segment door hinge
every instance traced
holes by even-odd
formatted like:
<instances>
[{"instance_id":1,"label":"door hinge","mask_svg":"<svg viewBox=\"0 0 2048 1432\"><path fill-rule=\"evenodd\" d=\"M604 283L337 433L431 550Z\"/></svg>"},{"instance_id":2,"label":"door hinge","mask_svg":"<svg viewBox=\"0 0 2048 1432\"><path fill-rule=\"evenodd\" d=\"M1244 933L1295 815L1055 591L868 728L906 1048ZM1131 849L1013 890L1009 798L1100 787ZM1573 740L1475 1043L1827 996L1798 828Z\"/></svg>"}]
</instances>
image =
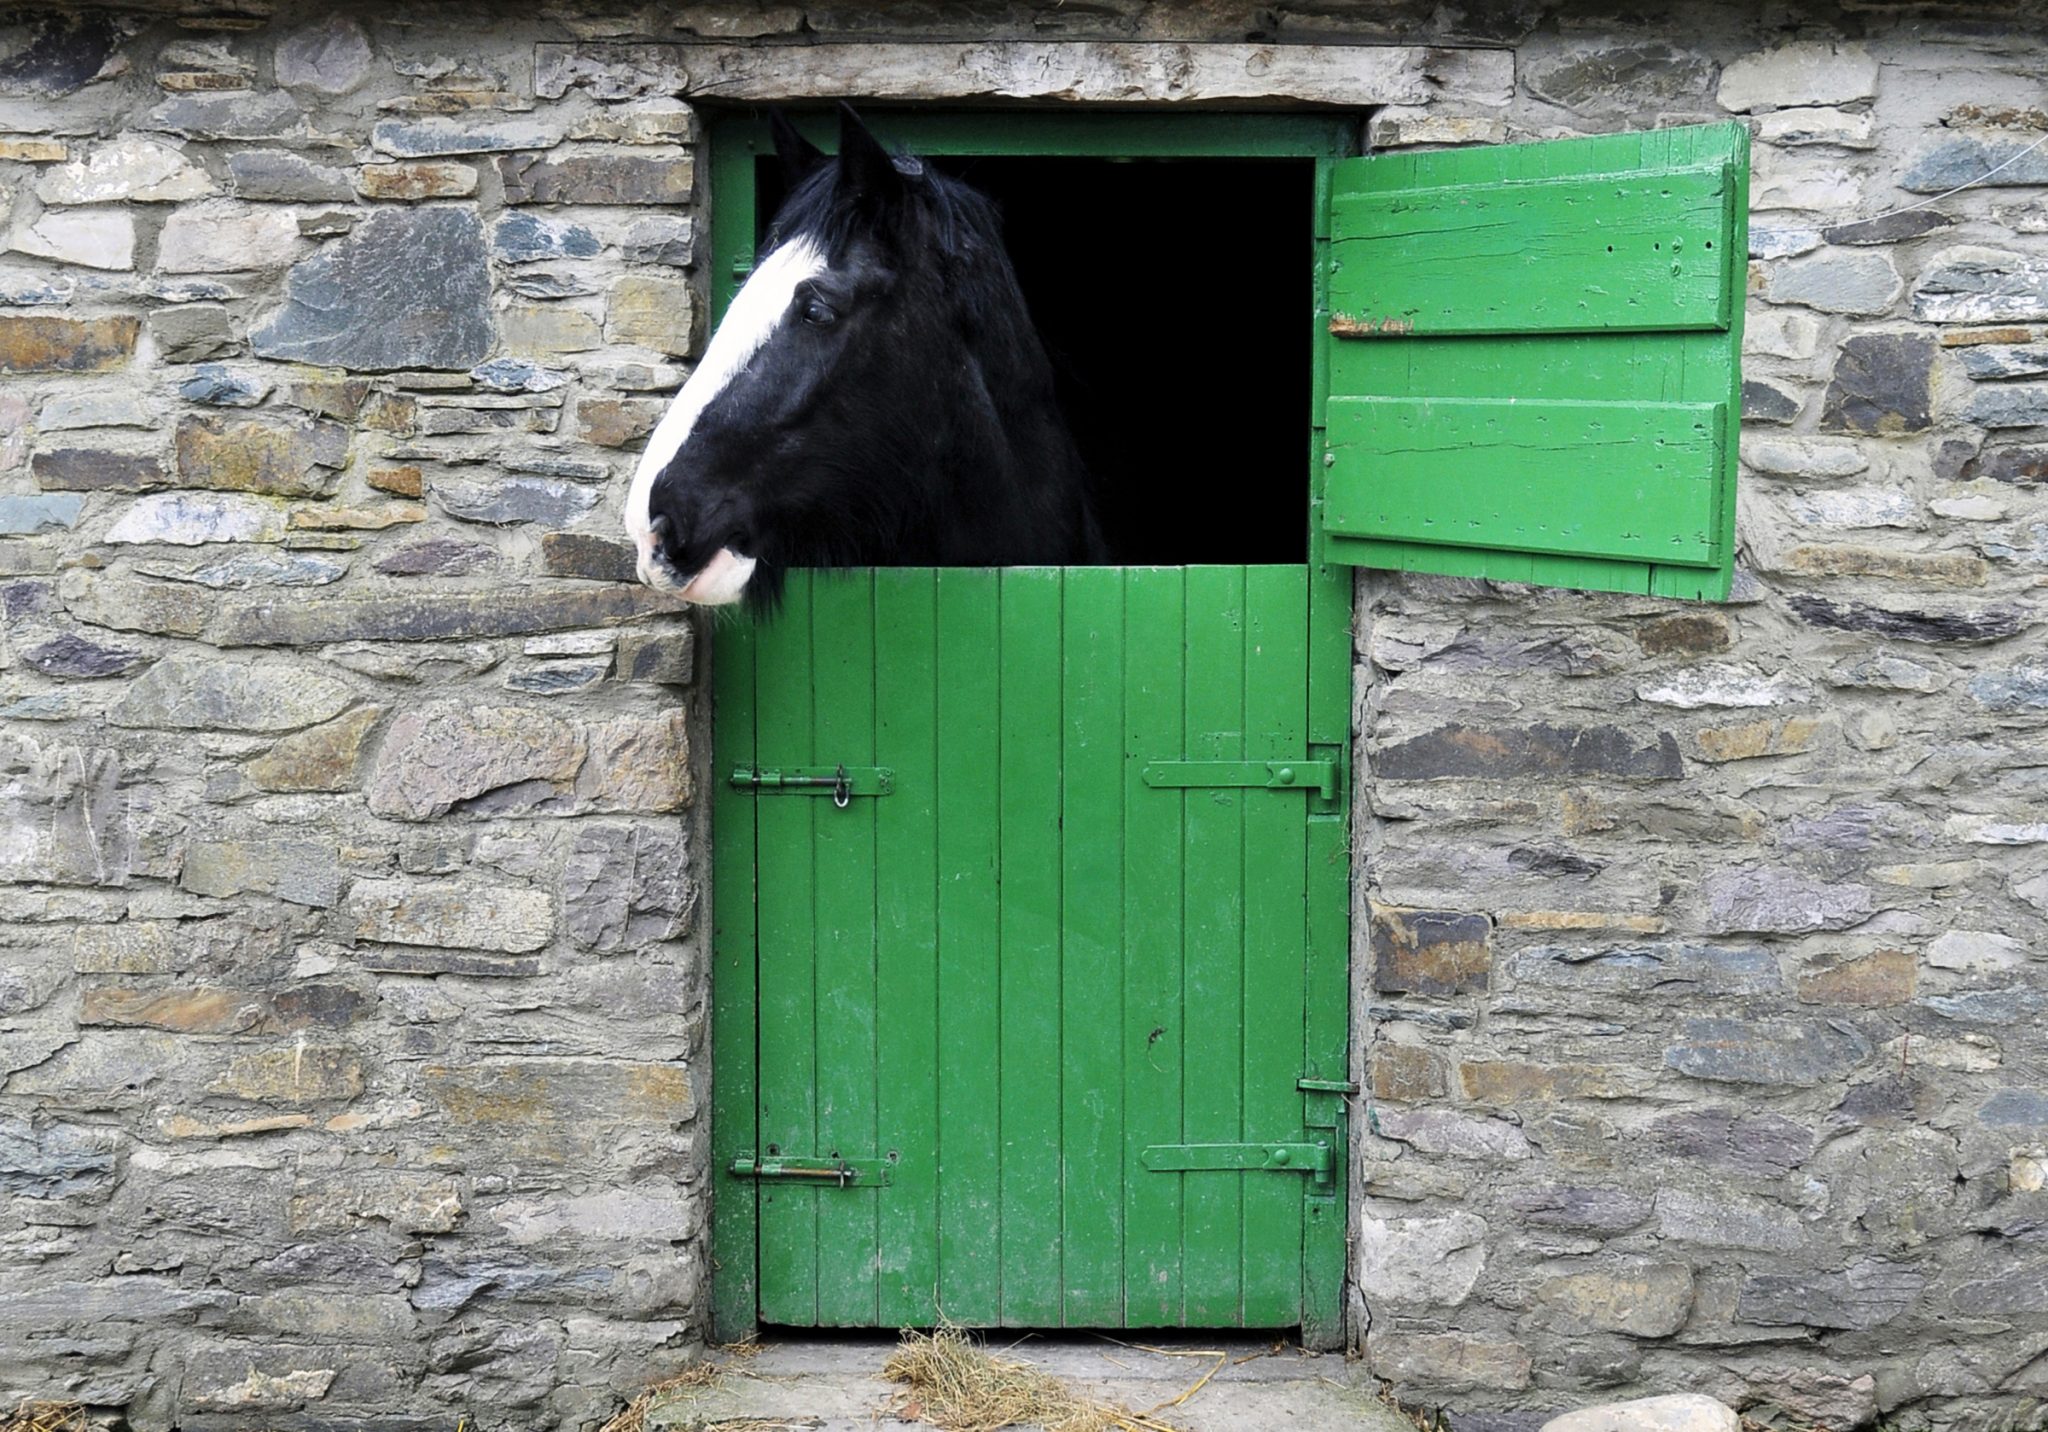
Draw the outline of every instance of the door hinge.
<instances>
[{"instance_id":1,"label":"door hinge","mask_svg":"<svg viewBox=\"0 0 2048 1432\"><path fill-rule=\"evenodd\" d=\"M771 768L738 767L731 772L730 783L734 788L753 792L806 795L829 795L836 807L845 808L851 797L883 797L893 792L893 769L874 767L851 767L841 764L836 766Z\"/></svg>"},{"instance_id":2,"label":"door hinge","mask_svg":"<svg viewBox=\"0 0 2048 1432\"><path fill-rule=\"evenodd\" d=\"M746 1179L787 1181L837 1188L889 1186L894 1159L866 1158L848 1159L836 1156L824 1159L776 1156L762 1158L750 1153L736 1157L729 1171L733 1176Z\"/></svg>"},{"instance_id":3,"label":"door hinge","mask_svg":"<svg viewBox=\"0 0 2048 1432\"><path fill-rule=\"evenodd\" d=\"M1146 1170L1158 1172L1255 1171L1307 1173L1318 1188L1332 1182L1333 1160L1330 1143L1321 1140L1308 1143L1257 1143L1160 1145L1144 1148L1140 1159Z\"/></svg>"},{"instance_id":4,"label":"door hinge","mask_svg":"<svg viewBox=\"0 0 2048 1432\"><path fill-rule=\"evenodd\" d=\"M1324 801L1335 801L1338 767L1335 761L1305 759L1258 761L1153 761L1144 766L1141 775L1145 785L1156 788L1258 788L1314 790Z\"/></svg>"}]
</instances>

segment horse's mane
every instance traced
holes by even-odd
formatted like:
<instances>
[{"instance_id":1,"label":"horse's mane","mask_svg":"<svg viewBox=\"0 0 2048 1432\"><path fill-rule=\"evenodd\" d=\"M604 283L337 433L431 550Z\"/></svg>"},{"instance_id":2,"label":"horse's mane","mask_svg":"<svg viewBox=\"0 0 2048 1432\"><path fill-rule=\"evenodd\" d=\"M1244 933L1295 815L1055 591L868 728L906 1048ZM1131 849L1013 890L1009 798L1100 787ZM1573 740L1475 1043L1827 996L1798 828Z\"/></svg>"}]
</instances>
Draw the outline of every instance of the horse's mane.
<instances>
[{"instance_id":1,"label":"horse's mane","mask_svg":"<svg viewBox=\"0 0 2048 1432\"><path fill-rule=\"evenodd\" d=\"M995 204L983 195L912 156L897 156L893 165L907 180L897 214L905 243L956 264L964 264L992 252L1001 253L1001 219ZM841 166L824 163L798 183L777 213L763 245L764 254L800 235L816 238L830 263L839 259L862 226L861 206L842 193Z\"/></svg>"}]
</instances>

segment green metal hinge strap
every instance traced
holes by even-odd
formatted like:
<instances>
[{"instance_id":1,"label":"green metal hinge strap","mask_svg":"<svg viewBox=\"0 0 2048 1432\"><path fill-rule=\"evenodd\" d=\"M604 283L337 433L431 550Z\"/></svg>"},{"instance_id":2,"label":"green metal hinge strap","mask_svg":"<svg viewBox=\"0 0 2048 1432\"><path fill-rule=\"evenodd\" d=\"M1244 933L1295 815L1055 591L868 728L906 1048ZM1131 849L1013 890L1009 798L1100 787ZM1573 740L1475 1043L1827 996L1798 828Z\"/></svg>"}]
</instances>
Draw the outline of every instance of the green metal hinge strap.
<instances>
[{"instance_id":1,"label":"green metal hinge strap","mask_svg":"<svg viewBox=\"0 0 2048 1432\"><path fill-rule=\"evenodd\" d=\"M1144 1168L1154 1172L1260 1171L1308 1173L1318 1187L1332 1182L1333 1160L1329 1142L1319 1141L1311 1143L1266 1143L1157 1145L1145 1148L1140 1156Z\"/></svg>"},{"instance_id":2,"label":"green metal hinge strap","mask_svg":"<svg viewBox=\"0 0 2048 1432\"><path fill-rule=\"evenodd\" d=\"M1305 759L1261 761L1157 761L1148 763L1141 772L1145 785L1156 788L1237 788L1313 789L1326 801L1336 800L1337 762Z\"/></svg>"},{"instance_id":3,"label":"green metal hinge strap","mask_svg":"<svg viewBox=\"0 0 2048 1432\"><path fill-rule=\"evenodd\" d=\"M852 767L842 764L830 767L818 766L771 768L738 767L731 773L730 782L735 789L762 793L831 796L835 805L844 808L852 796L883 797L893 792L894 774L893 769L874 767Z\"/></svg>"},{"instance_id":4,"label":"green metal hinge strap","mask_svg":"<svg viewBox=\"0 0 2048 1432\"><path fill-rule=\"evenodd\" d=\"M733 1176L746 1179L781 1181L836 1188L887 1186L891 1183L891 1161L866 1158L852 1160L836 1157L824 1159L774 1156L762 1158L747 1153L735 1159L729 1170Z\"/></svg>"}]
</instances>

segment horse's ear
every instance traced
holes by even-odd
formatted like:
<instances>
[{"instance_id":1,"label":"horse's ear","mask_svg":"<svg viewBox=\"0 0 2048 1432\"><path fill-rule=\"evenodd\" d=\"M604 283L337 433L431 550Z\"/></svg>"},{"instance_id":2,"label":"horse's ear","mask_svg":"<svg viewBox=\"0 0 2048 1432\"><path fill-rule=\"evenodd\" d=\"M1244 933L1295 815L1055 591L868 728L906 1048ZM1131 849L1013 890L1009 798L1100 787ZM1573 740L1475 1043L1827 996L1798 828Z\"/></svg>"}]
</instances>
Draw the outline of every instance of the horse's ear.
<instances>
[{"instance_id":1,"label":"horse's ear","mask_svg":"<svg viewBox=\"0 0 2048 1432\"><path fill-rule=\"evenodd\" d=\"M902 179L890 154L865 126L851 106L842 101L839 106L840 128L839 162L842 181L846 192L863 202L877 204L891 200L901 191Z\"/></svg>"},{"instance_id":2,"label":"horse's ear","mask_svg":"<svg viewBox=\"0 0 2048 1432\"><path fill-rule=\"evenodd\" d=\"M826 160L824 152L798 132L780 108L769 110L770 125L775 148L784 168L786 182L792 189Z\"/></svg>"}]
</instances>

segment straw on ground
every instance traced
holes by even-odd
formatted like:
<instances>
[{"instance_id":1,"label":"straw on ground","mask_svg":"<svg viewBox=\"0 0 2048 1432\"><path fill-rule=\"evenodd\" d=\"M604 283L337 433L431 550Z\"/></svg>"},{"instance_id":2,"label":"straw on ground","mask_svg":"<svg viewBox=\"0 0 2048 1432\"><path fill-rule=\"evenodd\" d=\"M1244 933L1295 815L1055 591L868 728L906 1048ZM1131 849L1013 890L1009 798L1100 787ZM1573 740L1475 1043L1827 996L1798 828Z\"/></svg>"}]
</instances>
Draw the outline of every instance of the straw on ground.
<instances>
[{"instance_id":1,"label":"straw on ground","mask_svg":"<svg viewBox=\"0 0 2048 1432\"><path fill-rule=\"evenodd\" d=\"M1042 1426L1049 1432L1176 1432L1173 1425L1146 1414L1080 1397L1055 1378L1025 1362L992 1354L954 1326L942 1325L930 1333L904 1331L898 1348L884 1366L883 1375L907 1387L899 1411L949 1432L993 1432L1020 1424Z\"/></svg>"}]
</instances>

